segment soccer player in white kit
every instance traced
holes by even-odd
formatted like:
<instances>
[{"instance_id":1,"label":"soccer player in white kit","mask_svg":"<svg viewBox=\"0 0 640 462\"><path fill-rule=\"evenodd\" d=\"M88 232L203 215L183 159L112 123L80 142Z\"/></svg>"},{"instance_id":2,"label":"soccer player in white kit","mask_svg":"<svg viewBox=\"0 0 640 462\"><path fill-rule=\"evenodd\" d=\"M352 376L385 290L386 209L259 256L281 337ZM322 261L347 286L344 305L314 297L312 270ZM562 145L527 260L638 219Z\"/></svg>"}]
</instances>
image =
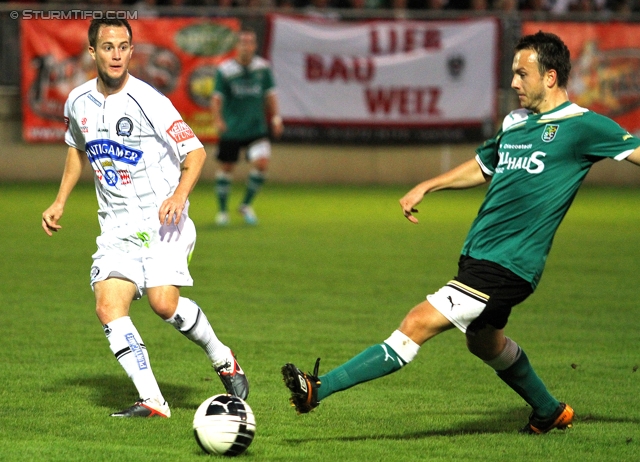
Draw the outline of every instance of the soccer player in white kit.
<instances>
[{"instance_id":1,"label":"soccer player in white kit","mask_svg":"<svg viewBox=\"0 0 640 462\"><path fill-rule=\"evenodd\" d=\"M153 311L205 351L228 393L246 399L249 391L248 381L230 349L217 338L203 311L191 300L180 296L180 287L193 285L187 263L195 244L196 229L188 214L188 197L200 175L206 156L203 146L169 100L152 87L127 73L133 50L131 27L125 19L93 19L89 28L89 53L96 63L98 77L72 90L65 105L66 142L69 146L62 181L55 201L43 214L42 228L50 236L62 227L58 224L69 196L79 179L87 158L94 170L101 234L96 240L98 249L93 256L91 283L96 297L96 312L113 353L137 388L139 399L133 406L110 415L117 417L170 417L170 409L162 394L152 371L145 346L129 315L130 303L146 294Z\"/></svg>"}]
</instances>

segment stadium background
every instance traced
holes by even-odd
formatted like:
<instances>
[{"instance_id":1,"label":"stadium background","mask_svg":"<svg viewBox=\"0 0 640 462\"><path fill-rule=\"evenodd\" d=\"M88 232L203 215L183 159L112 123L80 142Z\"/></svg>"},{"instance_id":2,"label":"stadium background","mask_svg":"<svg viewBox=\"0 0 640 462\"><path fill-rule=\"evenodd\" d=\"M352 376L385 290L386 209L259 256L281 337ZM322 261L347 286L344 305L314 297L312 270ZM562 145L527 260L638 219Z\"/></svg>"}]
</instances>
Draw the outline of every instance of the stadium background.
<instances>
[{"instance_id":1,"label":"stadium background","mask_svg":"<svg viewBox=\"0 0 640 462\"><path fill-rule=\"evenodd\" d=\"M321 139L305 142L282 141L274 144L270 181L281 183L348 184L411 184L446 170L471 157L479 142L475 140L452 143L395 143L327 142ZM0 4L0 137L2 144L0 151L0 181L58 181L63 169L66 150L62 143L28 143L22 140L22 122L20 89L20 41L19 20L11 20L10 13L16 10L16 5ZM507 112L517 107L517 100L510 88L512 51L513 45L520 35L523 21L560 21L609 23L613 20L628 24L640 22L640 15L634 12L621 17L611 13L573 13L555 17L548 13L527 11L512 13L489 11L480 12L445 10L441 11L403 10L403 18L423 20L456 20L461 18L491 16L497 18L499 25L499 57L497 105L498 111L497 124ZM181 15L201 17L235 17L258 32L260 43L264 44L267 31L267 14L275 9L255 8L224 9L208 7L184 7L179 10ZM625 185L632 186L640 185L640 172L620 162L602 162L595 165L585 182L589 184ZM392 19L398 11L336 9L328 12L344 21L367 19ZM55 4L23 4L19 7L43 10L73 8ZM203 172L202 181L211 181L214 174L214 162L209 160ZM174 7L157 7L160 16L175 15L176 11ZM90 181L92 173L88 168L83 175L83 180ZM235 172L240 178L246 174L246 165ZM214 144L204 143L208 153L212 153ZM82 9L101 9L97 4ZM114 10L114 5L102 7Z\"/></svg>"}]
</instances>

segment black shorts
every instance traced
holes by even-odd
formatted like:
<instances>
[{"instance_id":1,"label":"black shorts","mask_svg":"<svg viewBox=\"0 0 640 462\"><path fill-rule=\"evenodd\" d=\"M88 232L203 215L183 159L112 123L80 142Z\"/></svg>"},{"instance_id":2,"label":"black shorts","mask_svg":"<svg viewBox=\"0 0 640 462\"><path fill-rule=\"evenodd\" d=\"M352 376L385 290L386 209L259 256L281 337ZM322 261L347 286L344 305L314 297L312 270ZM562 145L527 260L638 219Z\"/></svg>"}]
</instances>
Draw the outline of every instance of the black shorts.
<instances>
[{"instance_id":1,"label":"black shorts","mask_svg":"<svg viewBox=\"0 0 640 462\"><path fill-rule=\"evenodd\" d=\"M461 283L489 296L489 300L481 314L466 329L471 332L478 331L488 324L498 329L502 329L506 326L512 307L524 301L533 291L532 284L501 265L485 260L478 260L469 256L461 255L458 265L458 274L454 279Z\"/></svg>"},{"instance_id":2,"label":"black shorts","mask_svg":"<svg viewBox=\"0 0 640 462\"><path fill-rule=\"evenodd\" d=\"M247 148L256 141L266 139L265 135L241 140L229 140L221 139L218 144L218 149L216 157L217 160L224 163L237 163L239 159L241 149L245 149L245 160L249 160Z\"/></svg>"}]
</instances>

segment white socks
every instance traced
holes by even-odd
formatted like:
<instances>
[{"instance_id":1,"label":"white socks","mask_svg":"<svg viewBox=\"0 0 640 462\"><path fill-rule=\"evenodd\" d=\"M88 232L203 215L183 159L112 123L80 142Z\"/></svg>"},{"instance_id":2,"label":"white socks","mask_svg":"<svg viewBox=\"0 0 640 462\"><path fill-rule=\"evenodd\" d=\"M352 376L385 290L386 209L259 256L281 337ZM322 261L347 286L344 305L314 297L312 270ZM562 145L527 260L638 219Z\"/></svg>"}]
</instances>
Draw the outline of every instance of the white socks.
<instances>
[{"instance_id":1,"label":"white socks","mask_svg":"<svg viewBox=\"0 0 640 462\"><path fill-rule=\"evenodd\" d=\"M506 343L505 347L501 353L495 358L489 361L485 361L485 363L497 371L502 371L507 369L511 366L520 358L522 350L520 348L513 340L506 336Z\"/></svg>"},{"instance_id":2,"label":"white socks","mask_svg":"<svg viewBox=\"0 0 640 462\"><path fill-rule=\"evenodd\" d=\"M418 353L420 346L399 330L397 330L392 333L390 337L383 342L388 345L389 345L402 360L406 363L408 363L412 361Z\"/></svg>"},{"instance_id":3,"label":"white socks","mask_svg":"<svg viewBox=\"0 0 640 462\"><path fill-rule=\"evenodd\" d=\"M145 346L137 330L128 315L117 319L103 326L104 331L110 345L111 350L120 364L124 369L133 382L142 400L152 398L157 400L161 403L165 402L151 368L147 351Z\"/></svg>"},{"instance_id":4,"label":"white socks","mask_svg":"<svg viewBox=\"0 0 640 462\"><path fill-rule=\"evenodd\" d=\"M204 313L196 303L189 299L184 297L180 297L177 308L173 316L165 321L172 325L184 335L203 349L215 367L218 367L228 362L233 365L233 356L230 349L217 338Z\"/></svg>"}]
</instances>

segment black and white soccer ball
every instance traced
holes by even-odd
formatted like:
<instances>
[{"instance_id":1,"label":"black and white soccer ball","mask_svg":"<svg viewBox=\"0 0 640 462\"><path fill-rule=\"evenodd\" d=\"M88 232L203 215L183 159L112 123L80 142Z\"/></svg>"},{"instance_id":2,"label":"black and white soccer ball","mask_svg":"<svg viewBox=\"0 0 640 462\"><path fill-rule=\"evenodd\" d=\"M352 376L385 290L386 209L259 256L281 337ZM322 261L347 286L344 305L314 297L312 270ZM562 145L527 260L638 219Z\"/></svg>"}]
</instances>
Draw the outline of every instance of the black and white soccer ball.
<instances>
[{"instance_id":1,"label":"black and white soccer ball","mask_svg":"<svg viewBox=\"0 0 640 462\"><path fill-rule=\"evenodd\" d=\"M254 439L256 428L255 417L251 408L244 400L232 395L221 394L210 397L201 404L195 413L193 423L194 435L197 442L204 451L210 454L229 456L235 456L244 452Z\"/></svg>"}]
</instances>

